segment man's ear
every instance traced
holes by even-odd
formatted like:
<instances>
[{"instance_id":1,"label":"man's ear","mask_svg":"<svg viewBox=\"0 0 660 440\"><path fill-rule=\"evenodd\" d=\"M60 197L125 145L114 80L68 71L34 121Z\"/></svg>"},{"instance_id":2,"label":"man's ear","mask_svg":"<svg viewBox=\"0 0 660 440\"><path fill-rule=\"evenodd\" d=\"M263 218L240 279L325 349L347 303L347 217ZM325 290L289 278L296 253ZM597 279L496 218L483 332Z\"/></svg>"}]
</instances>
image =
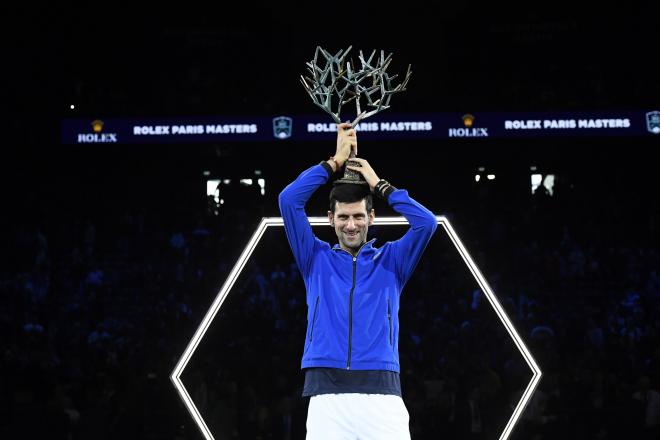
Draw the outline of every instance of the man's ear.
<instances>
[{"instance_id":1,"label":"man's ear","mask_svg":"<svg viewBox=\"0 0 660 440\"><path fill-rule=\"evenodd\" d=\"M333 215L332 211L328 210L327 212L328 214L328 218L330 225L334 227L334 213Z\"/></svg>"},{"instance_id":2,"label":"man's ear","mask_svg":"<svg viewBox=\"0 0 660 440\"><path fill-rule=\"evenodd\" d=\"M372 225L375 219L375 210L372 208L369 214L369 225Z\"/></svg>"}]
</instances>

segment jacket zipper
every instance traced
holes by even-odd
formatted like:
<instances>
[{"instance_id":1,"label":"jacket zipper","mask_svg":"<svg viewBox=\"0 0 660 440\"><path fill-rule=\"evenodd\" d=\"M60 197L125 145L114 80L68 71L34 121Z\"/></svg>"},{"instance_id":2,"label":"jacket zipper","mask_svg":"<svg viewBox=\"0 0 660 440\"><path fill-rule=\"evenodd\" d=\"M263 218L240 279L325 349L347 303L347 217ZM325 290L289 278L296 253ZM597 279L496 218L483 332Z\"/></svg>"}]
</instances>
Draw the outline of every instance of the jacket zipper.
<instances>
[{"instance_id":1,"label":"jacket zipper","mask_svg":"<svg viewBox=\"0 0 660 440\"><path fill-rule=\"evenodd\" d=\"M362 244L355 256L354 256L349 252L343 249L337 249L343 251L347 253L352 256L353 262L353 271L352 286L349 295L349 313L348 346L348 354L347 365L346 369L350 370L351 357L352 345L352 310L353 294L356 282L356 265L357 257L364 246L365 245L373 241L373 240Z\"/></svg>"},{"instance_id":2,"label":"jacket zipper","mask_svg":"<svg viewBox=\"0 0 660 440\"><path fill-rule=\"evenodd\" d=\"M321 296L317 296L315 303L314 311L313 316L312 324L311 325L310 335L309 339L311 343L312 340L314 327L317 313L318 305L320 297Z\"/></svg>"},{"instance_id":3,"label":"jacket zipper","mask_svg":"<svg viewBox=\"0 0 660 440\"><path fill-rule=\"evenodd\" d=\"M389 297L387 301L388 307L388 315L387 313L389 324L389 337L390 345L393 345L392 336L392 326L391 313L390 302Z\"/></svg>"},{"instance_id":4,"label":"jacket zipper","mask_svg":"<svg viewBox=\"0 0 660 440\"><path fill-rule=\"evenodd\" d=\"M350 369L351 358L352 350L352 308L353 296L356 280L356 264L357 256L353 256L353 276L352 285L349 296L349 322L348 345L348 351L347 370Z\"/></svg>"}]
</instances>

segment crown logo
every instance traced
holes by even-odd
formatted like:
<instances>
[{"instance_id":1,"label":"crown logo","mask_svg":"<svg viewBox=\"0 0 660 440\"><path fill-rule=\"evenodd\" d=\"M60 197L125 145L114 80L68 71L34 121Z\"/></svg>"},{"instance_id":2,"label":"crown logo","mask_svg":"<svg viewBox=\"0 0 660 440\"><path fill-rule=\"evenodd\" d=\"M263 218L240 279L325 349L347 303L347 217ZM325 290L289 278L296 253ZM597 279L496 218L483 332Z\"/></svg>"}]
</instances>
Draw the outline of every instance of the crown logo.
<instances>
[{"instance_id":1,"label":"crown logo","mask_svg":"<svg viewBox=\"0 0 660 440\"><path fill-rule=\"evenodd\" d=\"M94 133L99 133L102 131L104 123L100 120L95 120L91 123Z\"/></svg>"}]
</instances>

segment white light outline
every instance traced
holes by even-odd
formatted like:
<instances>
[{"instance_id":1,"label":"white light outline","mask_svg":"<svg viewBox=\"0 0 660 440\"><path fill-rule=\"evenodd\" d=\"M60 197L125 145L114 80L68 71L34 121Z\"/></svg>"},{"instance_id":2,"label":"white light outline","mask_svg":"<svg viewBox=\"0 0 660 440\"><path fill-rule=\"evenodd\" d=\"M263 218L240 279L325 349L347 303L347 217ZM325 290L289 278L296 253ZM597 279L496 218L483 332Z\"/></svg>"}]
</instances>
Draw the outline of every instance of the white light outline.
<instances>
[{"instance_id":1,"label":"white light outline","mask_svg":"<svg viewBox=\"0 0 660 440\"><path fill-rule=\"evenodd\" d=\"M225 299L267 228L271 226L284 226L283 219L279 217L268 217L262 219L231 271L180 358L171 374L170 378L184 403L206 440L215 440L205 422L181 381L180 377ZM542 375L542 372L508 317L489 285L465 248L447 218L443 216L436 216L438 224L442 226L464 261L516 345L519 351L533 372L533 375L499 438L501 440L506 440L515 426L538 384ZM409 224L404 217L376 217L374 225L404 225ZM311 226L329 225L327 217L308 217Z\"/></svg>"}]
</instances>

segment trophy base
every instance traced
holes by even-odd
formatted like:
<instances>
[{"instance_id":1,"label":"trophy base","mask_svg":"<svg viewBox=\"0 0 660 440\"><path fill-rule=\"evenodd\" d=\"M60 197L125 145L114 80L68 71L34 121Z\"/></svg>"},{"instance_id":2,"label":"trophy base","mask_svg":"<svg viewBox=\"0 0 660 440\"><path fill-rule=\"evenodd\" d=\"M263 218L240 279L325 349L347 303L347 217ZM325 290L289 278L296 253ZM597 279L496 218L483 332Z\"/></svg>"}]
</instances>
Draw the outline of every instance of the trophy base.
<instances>
[{"instance_id":1,"label":"trophy base","mask_svg":"<svg viewBox=\"0 0 660 440\"><path fill-rule=\"evenodd\" d=\"M335 185L340 184L351 184L368 185L362 174L357 171L345 168L344 173L341 179L336 180L334 183ZM361 167L360 163L356 161L352 161L351 159L356 156L352 152L348 160L347 164L352 166Z\"/></svg>"},{"instance_id":2,"label":"trophy base","mask_svg":"<svg viewBox=\"0 0 660 440\"><path fill-rule=\"evenodd\" d=\"M351 178L342 178L334 181L334 185L341 184L353 184L364 185L368 185L368 183L364 180L358 180Z\"/></svg>"}]
</instances>

